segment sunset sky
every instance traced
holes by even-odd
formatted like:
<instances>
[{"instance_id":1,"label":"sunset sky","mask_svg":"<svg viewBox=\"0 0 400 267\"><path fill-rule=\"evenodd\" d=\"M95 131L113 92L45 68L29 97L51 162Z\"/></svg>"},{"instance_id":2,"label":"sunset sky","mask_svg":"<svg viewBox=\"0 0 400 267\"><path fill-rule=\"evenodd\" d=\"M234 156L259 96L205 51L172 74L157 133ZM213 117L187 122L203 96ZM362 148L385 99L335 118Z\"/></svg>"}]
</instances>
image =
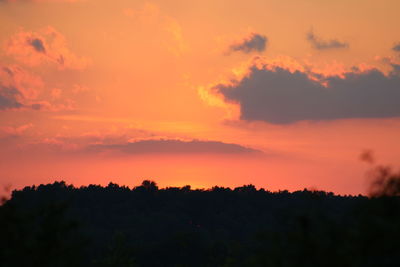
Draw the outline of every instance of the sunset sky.
<instances>
[{"instance_id":1,"label":"sunset sky","mask_svg":"<svg viewBox=\"0 0 400 267\"><path fill-rule=\"evenodd\" d=\"M161 187L191 185L196 188L218 185L234 187L249 183L271 190L313 188L343 194L367 194L368 180L365 175L370 167L359 160L360 153L366 150L373 151L378 163L400 167L400 0L204 0L200 1L174 0L0 0L0 185L9 185L13 188L61 180L78 185L116 183L133 186L145 179L155 180Z\"/></svg>"}]
</instances>

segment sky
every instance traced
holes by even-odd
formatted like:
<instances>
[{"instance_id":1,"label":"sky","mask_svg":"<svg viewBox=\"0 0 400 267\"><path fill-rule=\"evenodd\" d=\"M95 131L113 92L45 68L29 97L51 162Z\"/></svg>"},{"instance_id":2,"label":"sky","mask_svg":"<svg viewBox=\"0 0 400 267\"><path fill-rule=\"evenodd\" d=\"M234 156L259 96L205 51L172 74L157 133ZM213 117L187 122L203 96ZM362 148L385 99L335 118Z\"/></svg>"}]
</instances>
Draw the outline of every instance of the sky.
<instances>
[{"instance_id":1,"label":"sky","mask_svg":"<svg viewBox=\"0 0 400 267\"><path fill-rule=\"evenodd\" d=\"M368 189L367 165L360 161L362 151L373 151L378 163L400 167L400 19L400 2L396 0L204 0L200 1L166 0L143 1L119 0L0 0L0 184L14 188L60 180L77 185L117 183L133 187L145 179L155 180L161 187L190 185L195 188L207 188L215 185L233 187L250 184L273 191L312 189L332 191L338 194L366 194Z\"/></svg>"}]
</instances>

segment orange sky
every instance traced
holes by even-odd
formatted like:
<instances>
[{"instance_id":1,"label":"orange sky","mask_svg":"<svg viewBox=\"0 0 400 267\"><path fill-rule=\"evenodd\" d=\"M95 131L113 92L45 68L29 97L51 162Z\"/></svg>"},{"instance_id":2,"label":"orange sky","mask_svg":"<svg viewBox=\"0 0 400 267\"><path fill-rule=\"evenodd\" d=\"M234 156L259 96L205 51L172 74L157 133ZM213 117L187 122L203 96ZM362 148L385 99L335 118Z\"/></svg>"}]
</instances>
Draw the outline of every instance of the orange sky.
<instances>
[{"instance_id":1,"label":"orange sky","mask_svg":"<svg viewBox=\"0 0 400 267\"><path fill-rule=\"evenodd\" d=\"M121 0L0 0L0 175L0 183L15 188L62 179L77 185L93 183L105 184L111 181L131 186L139 184L143 179L154 179L162 186L179 186L190 184L195 187L209 187L214 185L237 186L250 183L273 190L315 188L346 194L366 193L367 183L364 174L369 167L359 161L359 154L366 149L374 150L379 163L400 166L400 103L400 63L399 0L342 0L330 1L308 0L210 0L194 1L172 0L139 1Z\"/></svg>"}]
</instances>

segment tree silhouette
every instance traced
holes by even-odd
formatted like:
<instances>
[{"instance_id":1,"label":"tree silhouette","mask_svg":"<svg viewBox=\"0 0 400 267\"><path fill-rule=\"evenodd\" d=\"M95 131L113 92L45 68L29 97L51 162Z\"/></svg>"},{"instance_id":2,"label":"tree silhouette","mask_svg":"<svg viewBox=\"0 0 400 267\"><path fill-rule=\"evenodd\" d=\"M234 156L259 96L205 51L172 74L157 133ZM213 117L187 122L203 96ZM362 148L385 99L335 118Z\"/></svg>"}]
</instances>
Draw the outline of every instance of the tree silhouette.
<instances>
[{"instance_id":1,"label":"tree silhouette","mask_svg":"<svg viewBox=\"0 0 400 267\"><path fill-rule=\"evenodd\" d=\"M112 183L105 187L92 185L76 188L63 182L56 182L52 184L27 187L13 192L12 197L0 206L0 266L12 267L17 266L100 266L142 266L146 267L171 266L355 266L399 266L397 242L400 238L400 199L393 188L391 180L398 181L398 175L387 169L381 169L376 176L383 180L378 194L371 198L363 196L338 196L330 192L304 190L292 192L286 191L272 192L246 185L233 189L222 187L192 190L189 186L180 187L159 188L154 181L146 180L139 186L132 189Z\"/></svg>"},{"instance_id":2,"label":"tree silhouette","mask_svg":"<svg viewBox=\"0 0 400 267\"><path fill-rule=\"evenodd\" d=\"M157 186L156 182L149 180L144 180L141 185L141 187L148 191L153 192L158 190L158 186Z\"/></svg>"}]
</instances>

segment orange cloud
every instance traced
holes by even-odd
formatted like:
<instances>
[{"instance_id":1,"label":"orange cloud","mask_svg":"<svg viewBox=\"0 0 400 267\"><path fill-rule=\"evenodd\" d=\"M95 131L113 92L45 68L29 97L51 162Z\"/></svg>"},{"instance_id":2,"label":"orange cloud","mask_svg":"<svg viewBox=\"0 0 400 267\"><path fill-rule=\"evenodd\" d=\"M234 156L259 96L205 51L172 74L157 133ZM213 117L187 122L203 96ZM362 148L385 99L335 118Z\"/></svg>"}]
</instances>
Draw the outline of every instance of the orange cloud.
<instances>
[{"instance_id":1,"label":"orange cloud","mask_svg":"<svg viewBox=\"0 0 400 267\"><path fill-rule=\"evenodd\" d=\"M11 66L0 66L0 110L19 108L27 107L32 105L38 97L40 91L44 86L43 82L40 77L34 75L30 73L15 65Z\"/></svg>"},{"instance_id":2,"label":"orange cloud","mask_svg":"<svg viewBox=\"0 0 400 267\"><path fill-rule=\"evenodd\" d=\"M169 17L165 17L165 29L170 35L170 36L175 44L175 45L169 47L170 51L176 55L180 55L188 50L187 44L185 42L182 31L182 28L178 21L173 18Z\"/></svg>"},{"instance_id":3,"label":"orange cloud","mask_svg":"<svg viewBox=\"0 0 400 267\"><path fill-rule=\"evenodd\" d=\"M88 58L77 56L69 50L65 37L55 29L49 26L36 32L25 31L21 30L7 41L5 47L6 54L13 57L20 62L29 66L37 66L45 63L55 65L60 69L75 69L80 70L86 68L90 62Z\"/></svg>"},{"instance_id":4,"label":"orange cloud","mask_svg":"<svg viewBox=\"0 0 400 267\"><path fill-rule=\"evenodd\" d=\"M29 129L33 127L33 124L31 123L27 123L29 124L26 124L18 126L1 126L0 129L0 138L2 138L12 136L20 136Z\"/></svg>"},{"instance_id":5,"label":"orange cloud","mask_svg":"<svg viewBox=\"0 0 400 267\"><path fill-rule=\"evenodd\" d=\"M160 35L164 44L171 53L177 56L181 55L189 49L183 35L182 28L180 24L176 19L172 17L162 13L159 6L155 4L149 3L145 3L141 9L137 9L127 8L123 10L123 14L147 26L153 26L153 30L155 35Z\"/></svg>"},{"instance_id":6,"label":"orange cloud","mask_svg":"<svg viewBox=\"0 0 400 267\"><path fill-rule=\"evenodd\" d=\"M51 96L55 99L57 99L61 97L62 91L62 90L58 88L54 88L51 92Z\"/></svg>"},{"instance_id":7,"label":"orange cloud","mask_svg":"<svg viewBox=\"0 0 400 267\"><path fill-rule=\"evenodd\" d=\"M76 105L74 100L64 97L60 97L62 93L61 89L57 88L52 89L47 95L45 85L42 78L31 73L16 65L4 66L0 66L0 110L21 109L27 109L47 111L51 111L53 112L65 110L76 110ZM74 92L75 88L73 90L73 94L77 94Z\"/></svg>"},{"instance_id":8,"label":"orange cloud","mask_svg":"<svg viewBox=\"0 0 400 267\"><path fill-rule=\"evenodd\" d=\"M39 90L43 88L44 84L42 79L40 77L33 74L27 71L16 65L4 66L0 66L0 81L3 87L12 87L17 89L22 94L23 98L33 100L37 98L39 93Z\"/></svg>"}]
</instances>

